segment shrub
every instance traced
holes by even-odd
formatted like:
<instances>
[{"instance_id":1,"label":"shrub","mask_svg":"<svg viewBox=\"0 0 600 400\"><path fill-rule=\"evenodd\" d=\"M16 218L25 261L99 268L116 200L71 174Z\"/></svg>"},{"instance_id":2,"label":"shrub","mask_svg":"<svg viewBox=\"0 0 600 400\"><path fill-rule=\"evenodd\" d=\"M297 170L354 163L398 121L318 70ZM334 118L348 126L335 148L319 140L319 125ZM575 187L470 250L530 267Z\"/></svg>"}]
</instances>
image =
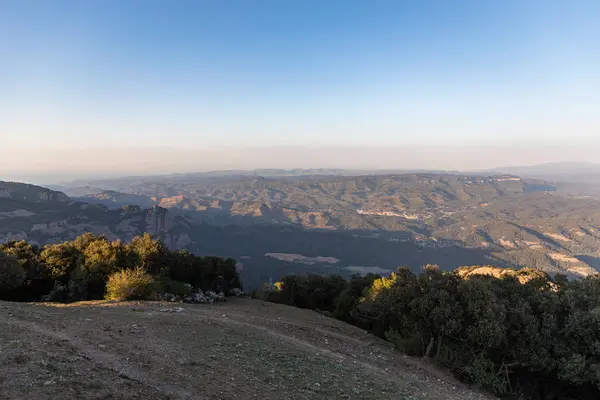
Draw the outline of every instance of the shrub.
<instances>
[{"instance_id":1,"label":"shrub","mask_svg":"<svg viewBox=\"0 0 600 400\"><path fill-rule=\"evenodd\" d=\"M464 368L469 378L469 380L479 387L486 389L497 395L504 395L509 392L510 384L508 378L505 374L498 373L496 365L488 358L481 356L475 358Z\"/></svg>"},{"instance_id":2,"label":"shrub","mask_svg":"<svg viewBox=\"0 0 600 400\"><path fill-rule=\"evenodd\" d=\"M2 296L6 293L21 286L25 280L26 274L24 270L16 259L11 257L6 256L2 253L0 253L0 296Z\"/></svg>"},{"instance_id":3,"label":"shrub","mask_svg":"<svg viewBox=\"0 0 600 400\"><path fill-rule=\"evenodd\" d=\"M342 277L335 275L327 276L313 275L299 276L291 275L283 278L281 282L276 282L274 286L265 290L264 298L269 301L295 306L301 308L315 309L332 312L336 309L336 301L340 294L346 287L347 283Z\"/></svg>"},{"instance_id":4,"label":"shrub","mask_svg":"<svg viewBox=\"0 0 600 400\"><path fill-rule=\"evenodd\" d=\"M157 288L154 278L141 267L133 269L127 269L113 273L109 277L106 287L107 291L106 295L106 299L111 300L149 300L155 298L156 294Z\"/></svg>"},{"instance_id":5,"label":"shrub","mask_svg":"<svg viewBox=\"0 0 600 400\"><path fill-rule=\"evenodd\" d=\"M73 301L80 301L98 299L103 298L105 293L107 276L104 274L91 272L82 265L76 269L71 274L70 279L67 285L68 289L68 300Z\"/></svg>"},{"instance_id":6,"label":"shrub","mask_svg":"<svg viewBox=\"0 0 600 400\"><path fill-rule=\"evenodd\" d=\"M65 285L59 281L55 281L53 287L50 292L46 295L42 296L41 300L45 302L65 302L69 300L69 288Z\"/></svg>"},{"instance_id":7,"label":"shrub","mask_svg":"<svg viewBox=\"0 0 600 400\"><path fill-rule=\"evenodd\" d=\"M171 294L178 297L184 297L192 294L193 288L189 283L181 282L173 280L168 279L164 279L160 281L160 293L166 293Z\"/></svg>"},{"instance_id":8,"label":"shrub","mask_svg":"<svg viewBox=\"0 0 600 400\"><path fill-rule=\"evenodd\" d=\"M133 238L131 244L125 244L118 241L111 242L104 237L87 232L72 241L47 245L41 248L24 241L13 241L0 245L0 252L10 257L12 264L16 259L25 273L24 281L19 278L19 287L1 295L7 299L21 301L68 301L101 299L105 297L108 277L115 272L138 266L142 268L164 286L163 292L171 293L173 298L183 298L198 290L220 292L231 294L239 293L241 286L235 260L216 257L200 257L186 251L170 251L163 242L147 234Z\"/></svg>"},{"instance_id":9,"label":"shrub","mask_svg":"<svg viewBox=\"0 0 600 400\"><path fill-rule=\"evenodd\" d=\"M228 292L235 288L241 289L241 283L236 268L236 261L233 259L224 259L217 257L198 257L184 250L181 250L170 254L168 275L170 279L188 283L197 289L206 290L214 290Z\"/></svg>"},{"instance_id":10,"label":"shrub","mask_svg":"<svg viewBox=\"0 0 600 400\"><path fill-rule=\"evenodd\" d=\"M379 278L379 275L370 273L365 276L363 276L356 274L351 277L346 287L340 294L335 303L335 309L332 315L336 318L345 321L349 323L356 324L356 322L352 316L352 312L357 305L365 290L371 286L375 280Z\"/></svg>"},{"instance_id":11,"label":"shrub","mask_svg":"<svg viewBox=\"0 0 600 400\"><path fill-rule=\"evenodd\" d=\"M318 310L334 309L333 315L358 326L390 341L400 350L410 355L426 358L448 369L461 379L505 398L539 400L594 400L600 398L600 284L600 275L579 280L553 279L541 272L527 269L520 271L498 269L497 277L485 271L496 271L491 267L465 267L453 272L443 272L433 266L427 266L419 275L401 267L388 277L354 277L343 285L338 285L337 279L289 276L266 288L258 295L266 300Z\"/></svg>"}]
</instances>

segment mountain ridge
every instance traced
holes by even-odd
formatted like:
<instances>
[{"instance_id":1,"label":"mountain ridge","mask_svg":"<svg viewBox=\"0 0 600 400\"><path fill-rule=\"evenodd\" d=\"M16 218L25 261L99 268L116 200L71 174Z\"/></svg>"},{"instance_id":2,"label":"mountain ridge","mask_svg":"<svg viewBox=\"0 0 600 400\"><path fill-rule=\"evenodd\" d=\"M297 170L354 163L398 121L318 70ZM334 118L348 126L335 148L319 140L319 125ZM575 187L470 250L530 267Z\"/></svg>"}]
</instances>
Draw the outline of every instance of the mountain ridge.
<instances>
[{"instance_id":1,"label":"mountain ridge","mask_svg":"<svg viewBox=\"0 0 600 400\"><path fill-rule=\"evenodd\" d=\"M3 225L0 229L0 241L26 239L41 243L71 239L88 230L112 239L129 240L132 236L146 232L161 238L172 248L183 248L198 254L233 257L238 259L244 282L251 287L289 273L337 273L347 276L354 272L391 271L399 264L416 269L425 264L438 263L446 269L475 264L539 268L549 272L583 276L596 273L600 267L600 202L592 198L574 198L557 186L538 180L529 180L513 175L402 174L396 175L277 177L243 176L208 177L189 176L172 180L163 178L157 181L145 178L139 181L119 180L70 189L76 194L83 195L52 206L0 198L0 209ZM336 264L318 262L307 265L294 260L329 258L340 259ZM135 207L125 206L130 201L139 202ZM282 254L278 259L267 254Z\"/></svg>"}]
</instances>

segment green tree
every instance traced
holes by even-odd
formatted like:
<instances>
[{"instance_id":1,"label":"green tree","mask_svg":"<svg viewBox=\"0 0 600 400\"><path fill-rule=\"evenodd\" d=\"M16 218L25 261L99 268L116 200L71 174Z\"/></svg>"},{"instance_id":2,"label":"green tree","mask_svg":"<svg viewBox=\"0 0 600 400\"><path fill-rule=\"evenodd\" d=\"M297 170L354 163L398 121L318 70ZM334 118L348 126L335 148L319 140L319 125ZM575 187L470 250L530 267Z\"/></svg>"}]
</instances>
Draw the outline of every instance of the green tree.
<instances>
[{"instance_id":1,"label":"green tree","mask_svg":"<svg viewBox=\"0 0 600 400\"><path fill-rule=\"evenodd\" d=\"M49 276L56 280L60 281L64 283L68 282L70 275L76 268L81 260L82 254L71 242L64 242L66 243L48 245L44 247L40 255L40 260L42 261Z\"/></svg>"},{"instance_id":2,"label":"green tree","mask_svg":"<svg viewBox=\"0 0 600 400\"><path fill-rule=\"evenodd\" d=\"M160 240L152 238L150 234L144 233L143 235L134 237L129 245L129 249L137 258L135 265L139 266L151 274L156 275L162 275L168 272L170 265L169 252L164 243Z\"/></svg>"},{"instance_id":3,"label":"green tree","mask_svg":"<svg viewBox=\"0 0 600 400\"><path fill-rule=\"evenodd\" d=\"M10 299L13 290L20 287L24 281L26 276L25 272L19 263L17 259L6 255L0 251L0 298L6 298Z\"/></svg>"},{"instance_id":4,"label":"green tree","mask_svg":"<svg viewBox=\"0 0 600 400\"><path fill-rule=\"evenodd\" d=\"M0 250L5 252L5 254L16 258L25 272L26 276L22 286L15 295L15 300L24 301L36 301L41 299L41 297L49 293L53 286L53 281L47 273L45 266L42 262L40 256L41 249L37 246L29 244L26 240L20 241L11 241L0 246Z\"/></svg>"}]
</instances>

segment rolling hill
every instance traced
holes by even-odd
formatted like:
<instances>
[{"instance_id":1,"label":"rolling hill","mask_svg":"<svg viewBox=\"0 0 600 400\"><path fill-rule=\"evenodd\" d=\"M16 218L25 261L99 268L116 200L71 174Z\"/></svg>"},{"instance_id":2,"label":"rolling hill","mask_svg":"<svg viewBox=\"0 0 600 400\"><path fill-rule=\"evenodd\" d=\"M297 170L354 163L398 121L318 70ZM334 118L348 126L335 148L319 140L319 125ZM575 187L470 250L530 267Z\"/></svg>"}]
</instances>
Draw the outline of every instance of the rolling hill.
<instances>
[{"instance_id":1,"label":"rolling hill","mask_svg":"<svg viewBox=\"0 0 600 400\"><path fill-rule=\"evenodd\" d=\"M107 181L81 182L63 189L73 198L50 191L62 201L46 202L35 198L0 198L0 237L4 240L28 239L42 243L72 239L86 230L125 240L146 231L164 239L171 248L184 248L202 255L217 255L237 258L244 284L250 288L290 273L336 273L346 276L356 272L390 272L400 264L416 269L433 262L447 269L465 265L528 266L575 276L590 275L600 269L600 201L588 196L575 197L563 191L560 186L540 180L524 179L514 175L472 175L412 173L408 174L347 176L337 175L277 176L192 174L160 177L128 178ZM6 193L11 184L2 183ZM45 193L42 187L33 192ZM130 201L135 206L123 206Z\"/></svg>"}]
</instances>

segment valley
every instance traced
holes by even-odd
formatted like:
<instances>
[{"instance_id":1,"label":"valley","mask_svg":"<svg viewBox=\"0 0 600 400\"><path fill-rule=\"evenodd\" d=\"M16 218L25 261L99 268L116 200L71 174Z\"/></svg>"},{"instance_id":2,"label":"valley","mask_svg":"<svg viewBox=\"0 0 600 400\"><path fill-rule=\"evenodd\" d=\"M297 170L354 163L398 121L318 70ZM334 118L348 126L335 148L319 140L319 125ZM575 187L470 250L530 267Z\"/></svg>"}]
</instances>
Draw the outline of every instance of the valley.
<instances>
[{"instance_id":1,"label":"valley","mask_svg":"<svg viewBox=\"0 0 600 400\"><path fill-rule=\"evenodd\" d=\"M63 192L27 185L1 183L3 196L0 200L0 238L4 241L25 239L42 244L69 240L87 231L126 241L143 232L162 238L170 248L183 248L198 254L235 257L245 286L252 288L290 273L334 273L346 276L362 271L391 271L401 264L415 270L426 264L437 264L446 270L463 265L527 266L575 277L596 273L600 267L600 202L593 197L574 197L553 183L506 174L489 176L440 173L417 173L390 175L307 175L256 176L235 172L212 175L197 174L76 182L56 188Z\"/></svg>"}]
</instances>

